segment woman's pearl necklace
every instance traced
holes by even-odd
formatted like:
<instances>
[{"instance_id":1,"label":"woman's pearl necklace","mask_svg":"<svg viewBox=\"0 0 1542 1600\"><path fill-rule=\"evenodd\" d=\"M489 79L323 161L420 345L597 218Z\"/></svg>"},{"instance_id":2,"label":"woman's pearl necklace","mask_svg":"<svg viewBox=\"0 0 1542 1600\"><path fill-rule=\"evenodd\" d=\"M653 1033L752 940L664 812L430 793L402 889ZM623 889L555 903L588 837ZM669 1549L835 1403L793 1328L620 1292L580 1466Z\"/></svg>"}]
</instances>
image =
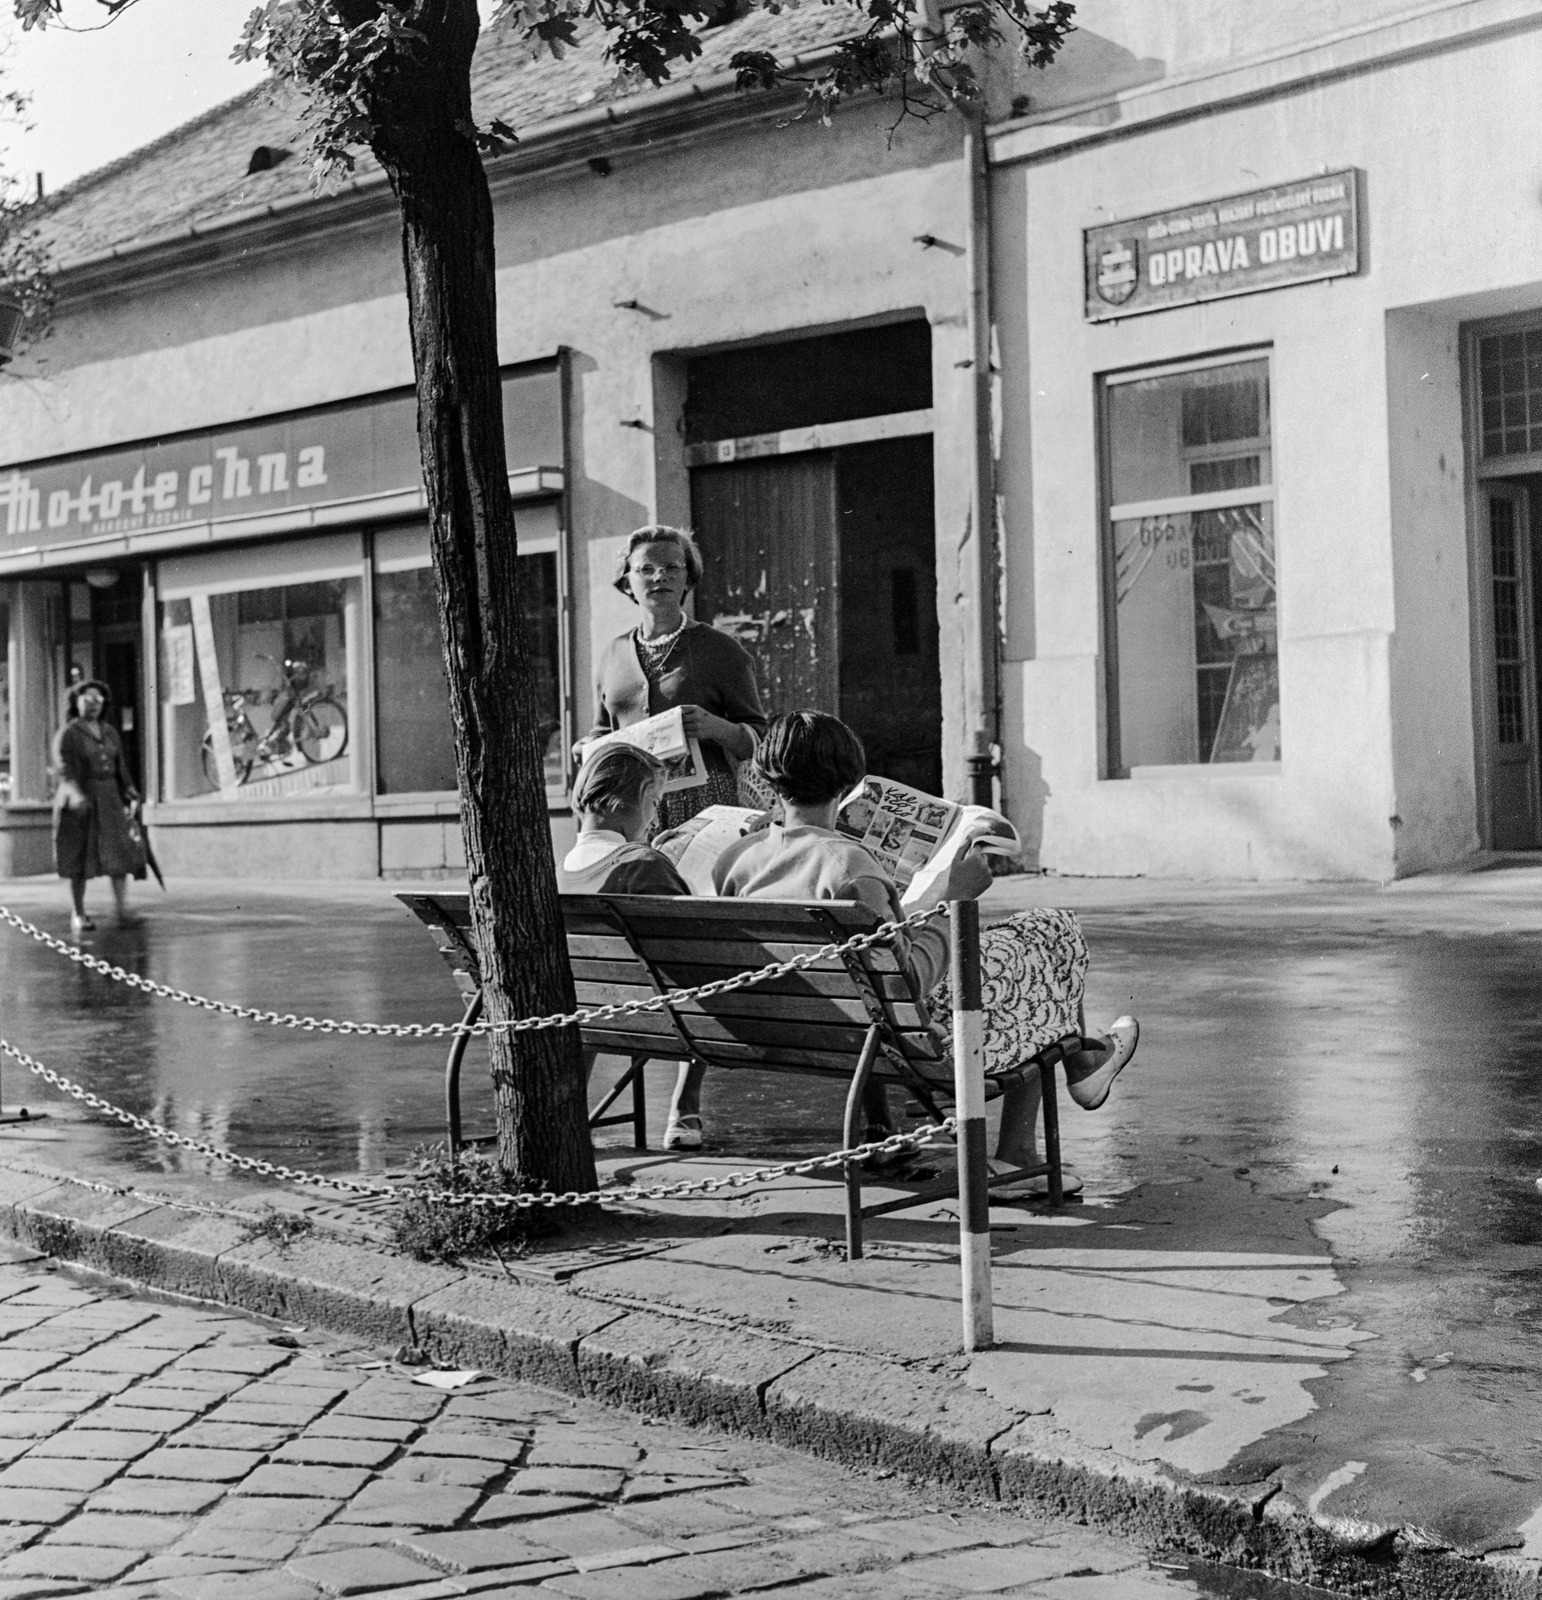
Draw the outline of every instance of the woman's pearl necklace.
<instances>
[{"instance_id":1,"label":"woman's pearl necklace","mask_svg":"<svg viewBox=\"0 0 1542 1600\"><path fill-rule=\"evenodd\" d=\"M647 639L642 636L640 629L634 630L637 643L642 648L651 652L663 652L681 636L689 620L683 617L681 623L670 633L654 639Z\"/></svg>"}]
</instances>

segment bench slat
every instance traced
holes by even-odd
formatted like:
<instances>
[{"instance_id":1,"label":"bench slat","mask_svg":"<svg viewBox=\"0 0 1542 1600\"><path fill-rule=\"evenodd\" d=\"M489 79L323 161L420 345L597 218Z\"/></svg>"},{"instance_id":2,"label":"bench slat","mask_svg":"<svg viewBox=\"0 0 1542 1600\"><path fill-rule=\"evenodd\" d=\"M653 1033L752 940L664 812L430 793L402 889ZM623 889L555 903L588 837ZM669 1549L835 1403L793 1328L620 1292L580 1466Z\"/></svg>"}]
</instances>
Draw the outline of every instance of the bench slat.
<instances>
[{"instance_id":1,"label":"bench slat","mask_svg":"<svg viewBox=\"0 0 1542 1600\"><path fill-rule=\"evenodd\" d=\"M725 967L738 971L773 964L807 955L829 941L817 937L801 944L787 941L743 942L730 939L714 940L682 938L638 939L639 952L651 963L661 968L668 963L684 962ZM877 971L896 972L901 970L891 951L877 949L867 952L867 961ZM845 971L843 962L837 956L814 963L809 970Z\"/></svg>"},{"instance_id":2,"label":"bench slat","mask_svg":"<svg viewBox=\"0 0 1542 1600\"><path fill-rule=\"evenodd\" d=\"M567 934L567 945L571 957L592 957L613 960L637 960L628 940L621 933L597 934L577 934L570 929Z\"/></svg>"},{"instance_id":3,"label":"bench slat","mask_svg":"<svg viewBox=\"0 0 1542 1600\"><path fill-rule=\"evenodd\" d=\"M634 958L625 961L580 958L570 961L575 982L588 981L644 984L650 994L654 991L648 980L647 969Z\"/></svg>"},{"instance_id":4,"label":"bench slat","mask_svg":"<svg viewBox=\"0 0 1542 1600\"><path fill-rule=\"evenodd\" d=\"M820 915L831 917L850 932L867 931L879 924L875 912L859 902L830 900L815 903L792 900L703 897L628 896L610 897L563 895L564 917L596 917L614 928L614 911L619 902L629 926L656 923L671 929L676 923L693 926L743 920L758 926L761 920L774 918L794 923L810 922L810 905L815 904Z\"/></svg>"},{"instance_id":5,"label":"bench slat","mask_svg":"<svg viewBox=\"0 0 1542 1600\"><path fill-rule=\"evenodd\" d=\"M676 1060L687 1059L691 1052L672 1038L653 1038L615 1031L604 1027L581 1029L583 1042L588 1047L626 1055L635 1052L646 1052L650 1058Z\"/></svg>"}]
</instances>

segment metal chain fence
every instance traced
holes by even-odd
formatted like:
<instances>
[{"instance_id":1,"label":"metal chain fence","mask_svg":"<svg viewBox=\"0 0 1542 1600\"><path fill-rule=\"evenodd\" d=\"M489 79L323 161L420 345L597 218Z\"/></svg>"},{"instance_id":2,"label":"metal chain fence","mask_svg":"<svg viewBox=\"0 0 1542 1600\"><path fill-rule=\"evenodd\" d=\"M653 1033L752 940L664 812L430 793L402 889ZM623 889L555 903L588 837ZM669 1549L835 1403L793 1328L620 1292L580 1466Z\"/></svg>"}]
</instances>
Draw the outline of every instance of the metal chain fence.
<instances>
[{"instance_id":1,"label":"metal chain fence","mask_svg":"<svg viewBox=\"0 0 1542 1600\"><path fill-rule=\"evenodd\" d=\"M514 1033L599 1024L630 1015L661 1010L673 1004L720 995L784 976L892 940L898 933L919 926L947 912L946 902L838 943L830 944L788 960L688 989L672 990L652 998L540 1017L466 1023L397 1024L344 1021L246 1007L201 996L165 985L99 958L35 926L4 906L0 906L0 921L77 964L146 993L209 1012L248 1021L310 1032L386 1038L436 1039L459 1034L479 1036L497 1032Z\"/></svg>"},{"instance_id":2,"label":"metal chain fence","mask_svg":"<svg viewBox=\"0 0 1542 1600\"><path fill-rule=\"evenodd\" d=\"M506 1209L556 1208L639 1200L700 1198L726 1190L736 1190L790 1176L808 1176L828 1167L916 1149L955 1132L955 1117L918 1132L894 1134L884 1139L798 1161L663 1185L614 1187L586 1192L509 1193L492 1191L455 1192L400 1185L378 1184L314 1173L231 1151L209 1142L184 1135L116 1105L44 1065L2 1037L0 1052L66 1095L159 1141L185 1149L241 1170L303 1186L327 1188L372 1199L427 1202L449 1206Z\"/></svg>"},{"instance_id":3,"label":"metal chain fence","mask_svg":"<svg viewBox=\"0 0 1542 1600\"><path fill-rule=\"evenodd\" d=\"M462 1192L366 1182L314 1173L238 1153L175 1131L116 1105L48 1067L2 1037L0 1052L66 1095L154 1139L247 1172L303 1186L326 1188L370 1199L501 1209L555 1208L643 1200L697 1198L911 1150L955 1133L955 1117L920 1132L894 1134L884 1139L803 1160L664 1185L612 1187L588 1192L549 1193ZM176 989L105 961L43 930L1 905L0 921L79 965L144 992L216 1014L304 1031L361 1036L423 1039L587 1025L737 990L872 947L947 912L945 903L804 955L690 989L676 990L644 1000L543 1017L470 1024L382 1024L321 1019L240 1006Z\"/></svg>"}]
</instances>

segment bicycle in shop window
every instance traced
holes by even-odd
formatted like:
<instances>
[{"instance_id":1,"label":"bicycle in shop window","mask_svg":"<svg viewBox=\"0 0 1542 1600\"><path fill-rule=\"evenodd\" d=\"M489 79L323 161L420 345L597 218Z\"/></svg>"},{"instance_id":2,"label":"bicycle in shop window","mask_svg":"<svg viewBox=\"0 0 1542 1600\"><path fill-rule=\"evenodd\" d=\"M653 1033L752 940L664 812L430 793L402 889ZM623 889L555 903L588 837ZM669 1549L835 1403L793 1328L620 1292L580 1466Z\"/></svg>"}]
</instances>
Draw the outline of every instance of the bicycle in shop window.
<instances>
[{"instance_id":1,"label":"bicycle in shop window","mask_svg":"<svg viewBox=\"0 0 1542 1600\"><path fill-rule=\"evenodd\" d=\"M244 785L258 768L273 769L295 764L316 765L336 759L346 752L349 731L346 711L333 697L330 685L315 685L315 669L307 661L258 655L278 667L284 683L274 690L224 690L227 729L237 782ZM204 735L200 753L204 774L213 788L221 787L212 729ZM246 707L271 698L274 710L268 732L259 735Z\"/></svg>"}]
</instances>

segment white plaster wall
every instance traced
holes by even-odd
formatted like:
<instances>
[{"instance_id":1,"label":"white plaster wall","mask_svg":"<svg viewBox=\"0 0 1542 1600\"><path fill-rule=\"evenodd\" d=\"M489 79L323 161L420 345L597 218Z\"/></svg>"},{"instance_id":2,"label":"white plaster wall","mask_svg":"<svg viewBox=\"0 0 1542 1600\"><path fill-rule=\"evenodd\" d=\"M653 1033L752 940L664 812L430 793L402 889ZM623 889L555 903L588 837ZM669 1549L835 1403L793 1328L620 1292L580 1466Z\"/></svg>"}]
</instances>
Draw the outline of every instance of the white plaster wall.
<instances>
[{"instance_id":1,"label":"white plaster wall","mask_svg":"<svg viewBox=\"0 0 1542 1600\"><path fill-rule=\"evenodd\" d=\"M1001 240L996 264L1019 327L1002 352L1009 374L1025 359L1029 378L1008 395L1003 483L1007 530L1007 797L1045 865L1066 872L1381 878L1458 857L1476 843L1464 476L1456 317L1540 303L1542 211L1534 152L1506 130L1542 68L1542 36L1533 31L1400 64L1193 121L1152 128L998 173L996 215L1016 219L1022 235ZM1252 346L1272 346L1280 586L1283 762L1279 777L1236 777L1205 770L1158 782L1100 778L1102 659L1094 392L1100 372ZM1367 172L1367 267L1358 278L1279 290L1092 327L1082 319L1081 228L1347 165ZM1434 105L1456 137L1421 137Z\"/></svg>"},{"instance_id":2,"label":"white plaster wall","mask_svg":"<svg viewBox=\"0 0 1542 1600\"><path fill-rule=\"evenodd\" d=\"M888 140L892 108L874 104L841 117L832 130L805 123L780 130L771 119L714 133L695 144L616 154L609 178L582 169L496 185L500 359L512 362L572 350L570 521L576 727L591 720L593 647L616 631L614 594L590 608L588 543L610 539L660 515L684 516L676 413L655 417L656 357L920 311L934 326L939 620L943 630L945 761L950 789L963 785L962 753L980 713L974 600L960 591L956 556L968 532L971 449L967 327L966 194L958 119L905 128ZM166 279L66 310L48 351L47 380L0 385L0 460L25 460L330 401L410 382L412 376L396 229L389 217L324 241L209 265L195 278ZM952 248L922 248L916 236L931 235Z\"/></svg>"}]
</instances>

